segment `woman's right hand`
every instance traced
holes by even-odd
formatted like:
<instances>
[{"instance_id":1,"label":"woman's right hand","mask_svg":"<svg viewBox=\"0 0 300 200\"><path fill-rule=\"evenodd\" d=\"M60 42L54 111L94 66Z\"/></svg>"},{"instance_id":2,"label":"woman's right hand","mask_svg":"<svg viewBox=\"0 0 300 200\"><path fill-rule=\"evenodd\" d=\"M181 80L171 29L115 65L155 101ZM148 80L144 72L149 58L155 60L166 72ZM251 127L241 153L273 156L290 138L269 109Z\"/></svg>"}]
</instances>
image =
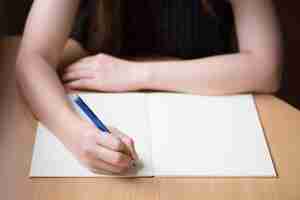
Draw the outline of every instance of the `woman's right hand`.
<instances>
[{"instance_id":1,"label":"woman's right hand","mask_svg":"<svg viewBox=\"0 0 300 200\"><path fill-rule=\"evenodd\" d=\"M110 127L110 134L105 133L101 134L99 129L98 129L88 122L82 121L76 127L73 131L68 130L68 132L60 137L61 140L65 145L75 156L79 161L91 171L100 174L104 172L102 171L113 173L123 173L133 166L133 164L138 158L134 145L134 140L122 133L117 129Z\"/></svg>"}]
</instances>

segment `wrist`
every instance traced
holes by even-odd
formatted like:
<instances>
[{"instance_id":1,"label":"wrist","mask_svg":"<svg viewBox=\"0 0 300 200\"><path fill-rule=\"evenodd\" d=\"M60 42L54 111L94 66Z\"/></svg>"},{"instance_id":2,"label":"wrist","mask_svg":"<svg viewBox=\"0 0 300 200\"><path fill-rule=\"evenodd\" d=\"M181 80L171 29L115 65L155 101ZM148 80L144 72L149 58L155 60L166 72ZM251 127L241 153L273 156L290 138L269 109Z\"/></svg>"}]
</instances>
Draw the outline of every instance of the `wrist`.
<instances>
[{"instance_id":1,"label":"wrist","mask_svg":"<svg viewBox=\"0 0 300 200\"><path fill-rule=\"evenodd\" d=\"M132 61L130 64L134 87L136 90L149 89L152 77L152 73L151 66L150 68L148 63L142 62Z\"/></svg>"}]
</instances>

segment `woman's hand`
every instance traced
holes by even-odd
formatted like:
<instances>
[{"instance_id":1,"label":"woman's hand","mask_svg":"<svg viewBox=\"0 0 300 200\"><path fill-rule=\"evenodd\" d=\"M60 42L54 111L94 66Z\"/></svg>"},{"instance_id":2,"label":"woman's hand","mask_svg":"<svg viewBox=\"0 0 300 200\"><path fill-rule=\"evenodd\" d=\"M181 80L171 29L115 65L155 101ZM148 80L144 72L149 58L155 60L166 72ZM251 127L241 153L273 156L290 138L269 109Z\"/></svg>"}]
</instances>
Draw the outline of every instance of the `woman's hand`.
<instances>
[{"instance_id":1,"label":"woman's hand","mask_svg":"<svg viewBox=\"0 0 300 200\"><path fill-rule=\"evenodd\" d=\"M62 78L65 83L65 88L73 90L92 90L110 92L117 92L132 91L136 90L143 89L143 84L142 84L145 79L145 72L143 72L142 68L138 68L135 64L135 62L130 61L121 59L104 54L98 54L98 55L87 57L71 65L66 68Z\"/></svg>"},{"instance_id":2,"label":"woman's hand","mask_svg":"<svg viewBox=\"0 0 300 200\"><path fill-rule=\"evenodd\" d=\"M134 143L133 139L127 136L116 129L111 127L109 128L111 132L110 134L101 134L99 129L84 121L79 123L79 126L73 127L74 131L66 130L68 132L59 136L60 139L65 145L75 156L78 160L92 172L100 174L104 172L117 173L123 173L127 171L133 164L138 158L137 154L135 150Z\"/></svg>"}]
</instances>

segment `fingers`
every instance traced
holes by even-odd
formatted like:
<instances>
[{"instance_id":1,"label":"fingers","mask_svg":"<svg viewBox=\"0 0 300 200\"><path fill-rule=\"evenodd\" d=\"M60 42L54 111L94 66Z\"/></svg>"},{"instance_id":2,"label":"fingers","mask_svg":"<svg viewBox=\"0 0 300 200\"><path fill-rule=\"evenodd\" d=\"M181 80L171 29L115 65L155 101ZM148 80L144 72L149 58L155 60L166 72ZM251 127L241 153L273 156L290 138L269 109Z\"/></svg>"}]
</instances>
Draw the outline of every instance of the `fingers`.
<instances>
[{"instance_id":1,"label":"fingers","mask_svg":"<svg viewBox=\"0 0 300 200\"><path fill-rule=\"evenodd\" d=\"M122 142L120 138L116 137L115 137L111 134L107 135L97 134L94 139L95 139L96 144L100 145L109 149L113 151L120 152L125 152L127 148L125 144Z\"/></svg>"},{"instance_id":2,"label":"fingers","mask_svg":"<svg viewBox=\"0 0 300 200\"><path fill-rule=\"evenodd\" d=\"M95 154L96 158L103 161L109 165L110 166L109 171L113 172L114 173L122 173L126 172L129 168L133 167L133 161L132 157L128 154L125 153L127 148L126 144L118 137L116 137L112 134L108 135L102 135L98 134L96 137L96 144L98 144L95 148ZM103 169L103 165L99 165L98 169ZM101 173L101 171L98 172L97 167L95 173Z\"/></svg>"},{"instance_id":3,"label":"fingers","mask_svg":"<svg viewBox=\"0 0 300 200\"><path fill-rule=\"evenodd\" d=\"M93 56L88 56L90 57L86 57L70 65L64 69L64 72L69 72L81 70L86 70L84 69L90 70L94 70L95 68L95 66L96 62L93 62Z\"/></svg>"},{"instance_id":4,"label":"fingers","mask_svg":"<svg viewBox=\"0 0 300 200\"><path fill-rule=\"evenodd\" d=\"M92 171L97 171L98 174L102 170L107 171L115 173L120 173L124 172L133 166L133 161L131 157L122 152L127 148L120 139L115 137L111 135L101 135L97 129L89 124L87 127L93 129L93 132L92 129L90 133L83 136L80 141L79 156L80 160Z\"/></svg>"},{"instance_id":5,"label":"fingers","mask_svg":"<svg viewBox=\"0 0 300 200\"><path fill-rule=\"evenodd\" d=\"M134 140L117 129L112 127L109 127L110 131L111 129L112 134L113 134L119 138L122 142L126 146L127 152L134 160L138 160L138 154L137 154L134 142Z\"/></svg>"},{"instance_id":6,"label":"fingers","mask_svg":"<svg viewBox=\"0 0 300 200\"><path fill-rule=\"evenodd\" d=\"M88 70L84 69L86 70L78 70L64 73L62 77L62 80L66 82L71 81L83 79L94 78L95 73L92 71Z\"/></svg>"},{"instance_id":7,"label":"fingers","mask_svg":"<svg viewBox=\"0 0 300 200\"><path fill-rule=\"evenodd\" d=\"M89 162L87 165L90 171L91 171L98 174L103 174L103 170L104 171L112 173L116 173L118 174L126 172L128 169L128 167L115 166L98 159L94 159L94 160Z\"/></svg>"},{"instance_id":8,"label":"fingers","mask_svg":"<svg viewBox=\"0 0 300 200\"><path fill-rule=\"evenodd\" d=\"M92 90L96 89L95 82L97 81L92 78L88 79L89 78L84 78L82 79L76 80L69 82L63 85L70 90Z\"/></svg>"},{"instance_id":9,"label":"fingers","mask_svg":"<svg viewBox=\"0 0 300 200\"><path fill-rule=\"evenodd\" d=\"M89 70L89 67L85 66L86 65L82 62L78 62L78 63L73 64L65 68L64 71L66 73L71 73L69 72L84 70L88 68Z\"/></svg>"},{"instance_id":10,"label":"fingers","mask_svg":"<svg viewBox=\"0 0 300 200\"><path fill-rule=\"evenodd\" d=\"M95 73L90 66L88 69L85 63L84 62L86 61L81 61L76 64L72 65L65 69L65 73L63 74L62 79L65 83L64 85L67 90L91 90L95 89L95 85L96 81L94 78L95 78Z\"/></svg>"},{"instance_id":11,"label":"fingers","mask_svg":"<svg viewBox=\"0 0 300 200\"><path fill-rule=\"evenodd\" d=\"M97 143L98 144L108 148L115 151L123 152L128 155L131 156L132 159L137 160L138 160L138 156L136 151L135 146L133 139L122 133L122 132L115 128L111 127L109 127L109 129L111 132L111 134L109 135L104 136L100 134L97 135L95 139Z\"/></svg>"},{"instance_id":12,"label":"fingers","mask_svg":"<svg viewBox=\"0 0 300 200\"><path fill-rule=\"evenodd\" d=\"M111 165L116 167L127 168L131 167L132 163L132 159L127 155L123 153L110 150L99 145L96 145L95 148L95 154L96 158L102 160Z\"/></svg>"}]
</instances>

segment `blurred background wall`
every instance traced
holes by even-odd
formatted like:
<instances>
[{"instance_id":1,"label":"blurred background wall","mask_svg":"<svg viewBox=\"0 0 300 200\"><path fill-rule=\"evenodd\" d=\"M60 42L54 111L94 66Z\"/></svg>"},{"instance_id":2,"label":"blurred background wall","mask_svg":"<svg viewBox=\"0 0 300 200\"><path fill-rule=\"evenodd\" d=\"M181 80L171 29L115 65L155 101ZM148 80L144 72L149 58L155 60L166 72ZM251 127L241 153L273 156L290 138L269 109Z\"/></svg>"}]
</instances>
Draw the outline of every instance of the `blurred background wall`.
<instances>
[{"instance_id":1,"label":"blurred background wall","mask_svg":"<svg viewBox=\"0 0 300 200\"><path fill-rule=\"evenodd\" d=\"M15 34L19 34L22 32L27 14L30 8L30 7L32 0L0 0L0 19L1 25L0 25L2 32L4 32L11 35Z\"/></svg>"},{"instance_id":2,"label":"blurred background wall","mask_svg":"<svg viewBox=\"0 0 300 200\"><path fill-rule=\"evenodd\" d=\"M5 8L4 3L2 0L0 3L0 37L1 35L4 31L5 27L7 27L6 22L6 20L4 20L5 16L4 11L5 11L4 6Z\"/></svg>"},{"instance_id":3,"label":"blurred background wall","mask_svg":"<svg viewBox=\"0 0 300 200\"><path fill-rule=\"evenodd\" d=\"M298 49L300 48L300 1L290 0L286 1L274 0L275 4L277 8L282 27L284 40L285 57L284 62L284 71L281 90L276 94L281 98L300 109L300 54ZM19 34L22 32L25 21L25 19L30 8L30 4L32 0L0 0L0 31L5 32L9 34Z\"/></svg>"},{"instance_id":4,"label":"blurred background wall","mask_svg":"<svg viewBox=\"0 0 300 200\"><path fill-rule=\"evenodd\" d=\"M282 98L286 100L291 104L295 106L300 110L300 48L300 11L299 13L300 5L300 1L289 0L285 1L275 0L280 19L284 35L284 46L285 50L284 69L284 74L282 83L282 87L278 95Z\"/></svg>"}]
</instances>

